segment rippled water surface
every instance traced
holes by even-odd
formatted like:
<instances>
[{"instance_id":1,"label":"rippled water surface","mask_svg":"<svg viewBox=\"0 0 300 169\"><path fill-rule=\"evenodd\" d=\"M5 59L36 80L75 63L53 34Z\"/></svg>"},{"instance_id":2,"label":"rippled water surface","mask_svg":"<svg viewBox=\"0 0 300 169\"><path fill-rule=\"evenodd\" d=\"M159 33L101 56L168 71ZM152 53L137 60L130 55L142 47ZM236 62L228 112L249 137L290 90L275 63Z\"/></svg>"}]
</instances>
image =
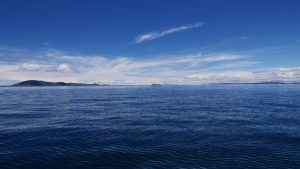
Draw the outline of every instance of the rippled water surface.
<instances>
[{"instance_id":1,"label":"rippled water surface","mask_svg":"<svg viewBox=\"0 0 300 169\"><path fill-rule=\"evenodd\" d=\"M0 168L300 168L300 85L203 85L201 86L165 86L158 88L152 88L147 86L115 87L26 87L22 88L4 87L0 88Z\"/></svg>"}]
</instances>

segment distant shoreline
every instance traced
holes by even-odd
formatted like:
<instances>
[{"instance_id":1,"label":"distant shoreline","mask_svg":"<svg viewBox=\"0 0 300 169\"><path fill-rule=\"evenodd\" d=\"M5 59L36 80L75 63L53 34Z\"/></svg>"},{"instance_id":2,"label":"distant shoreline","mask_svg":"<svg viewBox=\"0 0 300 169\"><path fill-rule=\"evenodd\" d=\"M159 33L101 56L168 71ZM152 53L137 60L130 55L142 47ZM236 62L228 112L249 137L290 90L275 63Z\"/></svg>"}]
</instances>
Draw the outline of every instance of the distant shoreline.
<instances>
[{"instance_id":1,"label":"distant shoreline","mask_svg":"<svg viewBox=\"0 0 300 169\"><path fill-rule=\"evenodd\" d=\"M148 85L131 85L127 84L121 85L99 84L93 83L94 84L76 83L56 82L50 82L35 80L28 80L26 81L21 82L11 85L0 85L0 87L87 87L106 86L150 86ZM198 84L199 85L193 84L164 84L164 86L189 86L208 85L289 85L293 84L296 85L300 84L300 82L289 82L291 83L283 82L254 82L252 83L216 83Z\"/></svg>"},{"instance_id":2,"label":"distant shoreline","mask_svg":"<svg viewBox=\"0 0 300 169\"><path fill-rule=\"evenodd\" d=\"M23 81L9 86L12 87L49 87L54 86L52 87L67 86L106 86L106 84L102 85L94 83L92 84L76 83L57 82L51 82L36 80L26 80L28 81Z\"/></svg>"}]
</instances>

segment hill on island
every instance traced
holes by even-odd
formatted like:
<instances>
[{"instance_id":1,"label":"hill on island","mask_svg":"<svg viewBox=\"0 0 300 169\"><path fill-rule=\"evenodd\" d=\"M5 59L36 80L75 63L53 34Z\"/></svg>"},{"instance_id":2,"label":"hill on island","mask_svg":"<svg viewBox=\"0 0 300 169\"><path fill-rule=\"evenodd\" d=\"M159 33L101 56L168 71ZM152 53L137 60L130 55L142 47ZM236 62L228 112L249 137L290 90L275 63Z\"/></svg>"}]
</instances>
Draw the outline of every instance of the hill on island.
<instances>
[{"instance_id":1,"label":"hill on island","mask_svg":"<svg viewBox=\"0 0 300 169\"><path fill-rule=\"evenodd\" d=\"M26 81L25 81L11 85L11 86L16 87L21 87L38 86L97 86L100 84L91 84L77 83L73 83L57 82L50 82L34 80L28 80Z\"/></svg>"}]
</instances>

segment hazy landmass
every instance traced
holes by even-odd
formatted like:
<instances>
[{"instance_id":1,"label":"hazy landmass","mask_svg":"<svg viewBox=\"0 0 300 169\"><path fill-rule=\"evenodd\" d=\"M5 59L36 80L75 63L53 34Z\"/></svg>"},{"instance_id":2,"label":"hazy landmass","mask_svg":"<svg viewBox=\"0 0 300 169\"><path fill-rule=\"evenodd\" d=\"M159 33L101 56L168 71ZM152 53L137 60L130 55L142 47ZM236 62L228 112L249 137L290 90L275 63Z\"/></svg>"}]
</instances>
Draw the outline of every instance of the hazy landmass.
<instances>
[{"instance_id":1,"label":"hazy landmass","mask_svg":"<svg viewBox=\"0 0 300 169\"><path fill-rule=\"evenodd\" d=\"M0 85L0 87L22 87L41 86L80 86L110 86L107 84L99 84L95 83L91 84L81 83L75 83L57 82L51 82L36 80L26 80L28 81L24 81L11 85ZM267 81L265 82L249 82L245 83L241 82L235 82L229 83L231 82L225 83L211 83L214 84L222 84L226 85L235 84L246 84L244 85L250 84L254 84L252 85L259 84L300 84L300 82L290 82L272 81ZM157 87L162 85L160 84L153 84L150 86L155 87L153 86ZM165 84L163 85L170 86L174 85L178 86L175 84ZM210 84L209 82L208 84Z\"/></svg>"},{"instance_id":2,"label":"hazy landmass","mask_svg":"<svg viewBox=\"0 0 300 169\"><path fill-rule=\"evenodd\" d=\"M34 80L29 80L25 81L11 85L11 86L16 87L21 87L38 86L100 86L100 85L95 83L93 84L77 83L73 83L57 82L50 82Z\"/></svg>"},{"instance_id":3,"label":"hazy landmass","mask_svg":"<svg viewBox=\"0 0 300 169\"><path fill-rule=\"evenodd\" d=\"M244 82L238 83L217 83L220 84L300 84L300 82L289 82L275 81L267 81L265 82L250 82L242 83Z\"/></svg>"}]
</instances>

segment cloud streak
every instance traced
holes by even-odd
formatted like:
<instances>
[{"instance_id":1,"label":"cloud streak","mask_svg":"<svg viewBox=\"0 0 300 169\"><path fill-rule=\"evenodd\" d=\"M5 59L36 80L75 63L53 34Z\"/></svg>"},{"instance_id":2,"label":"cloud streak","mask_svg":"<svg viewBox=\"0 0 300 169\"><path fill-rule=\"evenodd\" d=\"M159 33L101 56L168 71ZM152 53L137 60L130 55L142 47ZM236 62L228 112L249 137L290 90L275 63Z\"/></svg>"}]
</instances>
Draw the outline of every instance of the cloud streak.
<instances>
[{"instance_id":1,"label":"cloud streak","mask_svg":"<svg viewBox=\"0 0 300 169\"><path fill-rule=\"evenodd\" d=\"M159 32L151 32L144 34L140 35L135 39L135 43L138 44L148 41L164 37L165 36L170 34L187 30L197 28L203 25L204 24L200 22L198 23L191 24L189 25L185 25L177 27L171 28L167 30Z\"/></svg>"}]
</instances>

